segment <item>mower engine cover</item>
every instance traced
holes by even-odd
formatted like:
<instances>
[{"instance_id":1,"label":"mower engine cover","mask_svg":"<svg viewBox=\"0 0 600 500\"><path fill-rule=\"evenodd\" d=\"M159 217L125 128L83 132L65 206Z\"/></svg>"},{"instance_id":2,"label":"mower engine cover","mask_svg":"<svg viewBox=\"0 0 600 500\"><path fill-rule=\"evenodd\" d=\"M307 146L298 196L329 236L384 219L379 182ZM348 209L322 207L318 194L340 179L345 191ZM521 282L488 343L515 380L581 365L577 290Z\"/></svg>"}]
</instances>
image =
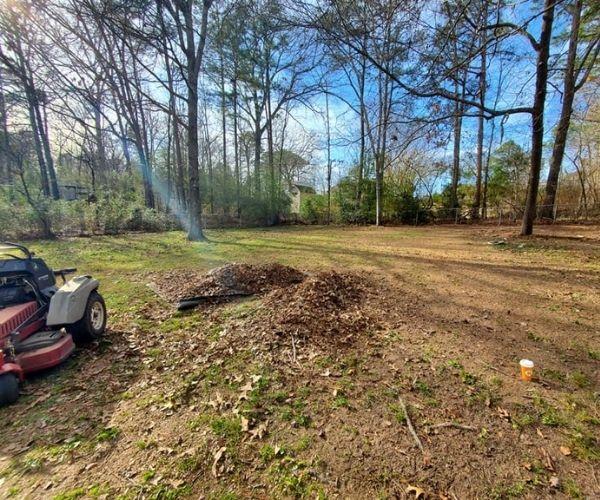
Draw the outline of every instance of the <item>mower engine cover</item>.
<instances>
[{"instance_id":1,"label":"mower engine cover","mask_svg":"<svg viewBox=\"0 0 600 500\"><path fill-rule=\"evenodd\" d=\"M70 280L57 290L51 297L46 323L49 326L54 326L71 325L82 319L84 315L89 295L93 291L99 287L99 281L88 276L79 276Z\"/></svg>"}]
</instances>

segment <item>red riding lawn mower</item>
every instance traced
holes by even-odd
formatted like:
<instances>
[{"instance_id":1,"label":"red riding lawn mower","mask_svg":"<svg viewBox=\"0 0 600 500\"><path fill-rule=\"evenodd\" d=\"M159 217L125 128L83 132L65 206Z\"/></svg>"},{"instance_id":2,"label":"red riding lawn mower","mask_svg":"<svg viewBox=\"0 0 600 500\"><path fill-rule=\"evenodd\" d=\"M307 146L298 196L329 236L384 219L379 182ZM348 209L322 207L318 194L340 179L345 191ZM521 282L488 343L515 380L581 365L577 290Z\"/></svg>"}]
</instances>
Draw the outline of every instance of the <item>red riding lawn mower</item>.
<instances>
[{"instance_id":1,"label":"red riding lawn mower","mask_svg":"<svg viewBox=\"0 0 600 500\"><path fill-rule=\"evenodd\" d=\"M19 382L24 380L25 375L58 365L68 358L77 345L85 344L100 338L106 327L107 315L104 300L98 292L99 282L89 276L78 276L67 281L67 276L77 271L73 268L52 271L41 258L37 258L26 247L12 243L0 243L0 406L13 403L19 396ZM62 279L62 286L57 286L56 279L59 275Z\"/></svg>"}]
</instances>

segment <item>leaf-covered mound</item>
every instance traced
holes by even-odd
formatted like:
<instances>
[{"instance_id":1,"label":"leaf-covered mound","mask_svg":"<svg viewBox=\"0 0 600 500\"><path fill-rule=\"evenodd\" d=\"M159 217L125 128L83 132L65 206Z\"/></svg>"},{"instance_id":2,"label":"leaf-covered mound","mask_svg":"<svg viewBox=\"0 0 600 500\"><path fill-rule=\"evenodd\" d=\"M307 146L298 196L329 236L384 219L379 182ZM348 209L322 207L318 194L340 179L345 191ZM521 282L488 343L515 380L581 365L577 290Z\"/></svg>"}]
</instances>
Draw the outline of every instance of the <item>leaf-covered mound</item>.
<instances>
[{"instance_id":1,"label":"leaf-covered mound","mask_svg":"<svg viewBox=\"0 0 600 500\"><path fill-rule=\"evenodd\" d=\"M207 273L191 272L187 270L177 270L168 272L154 278L152 285L156 292L171 303L186 297L203 296L216 296L242 293L251 294L262 294L277 288L284 287L300 282L305 278L305 274L291 267L275 263L256 265L232 263L213 269Z\"/></svg>"},{"instance_id":2,"label":"leaf-covered mound","mask_svg":"<svg viewBox=\"0 0 600 500\"><path fill-rule=\"evenodd\" d=\"M371 284L362 275L339 273L335 271L317 273L308 277L300 283L274 290L265 297L264 307L267 312L263 317L267 322L267 327L276 333L295 335L300 339L313 340L318 338L344 342L351 341L354 335L368 329L374 325L370 312Z\"/></svg>"}]
</instances>

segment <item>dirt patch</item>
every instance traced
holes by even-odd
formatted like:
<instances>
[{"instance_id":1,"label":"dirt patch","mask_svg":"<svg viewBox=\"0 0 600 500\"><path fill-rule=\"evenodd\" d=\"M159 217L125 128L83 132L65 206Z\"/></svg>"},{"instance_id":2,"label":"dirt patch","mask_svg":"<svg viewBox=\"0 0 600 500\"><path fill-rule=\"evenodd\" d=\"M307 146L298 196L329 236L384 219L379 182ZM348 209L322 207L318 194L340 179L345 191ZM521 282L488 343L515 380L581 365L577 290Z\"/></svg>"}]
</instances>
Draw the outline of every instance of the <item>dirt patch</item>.
<instances>
[{"instance_id":1,"label":"dirt patch","mask_svg":"<svg viewBox=\"0 0 600 500\"><path fill-rule=\"evenodd\" d=\"M305 278L305 274L291 267L275 263L260 265L255 265L231 263L214 269L205 274L181 270L171 271L154 277L150 285L161 297L170 302L176 302L186 297L249 294L262 294L277 288L284 287L300 282Z\"/></svg>"}]
</instances>

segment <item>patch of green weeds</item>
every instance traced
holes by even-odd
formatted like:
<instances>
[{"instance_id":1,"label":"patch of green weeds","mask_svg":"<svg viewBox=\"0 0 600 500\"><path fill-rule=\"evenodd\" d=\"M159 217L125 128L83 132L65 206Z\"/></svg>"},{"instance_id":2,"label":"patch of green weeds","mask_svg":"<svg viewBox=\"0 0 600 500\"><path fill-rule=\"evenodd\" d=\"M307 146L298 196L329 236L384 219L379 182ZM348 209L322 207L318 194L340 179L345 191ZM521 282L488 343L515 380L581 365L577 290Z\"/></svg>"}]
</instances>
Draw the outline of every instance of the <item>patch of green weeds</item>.
<instances>
[{"instance_id":1,"label":"patch of green weeds","mask_svg":"<svg viewBox=\"0 0 600 500\"><path fill-rule=\"evenodd\" d=\"M566 375L562 372L558 370L550 369L543 369L542 368L541 373L542 378L544 378L552 380L559 382L564 382L566 379Z\"/></svg>"},{"instance_id":2,"label":"patch of green weeds","mask_svg":"<svg viewBox=\"0 0 600 500\"><path fill-rule=\"evenodd\" d=\"M487 442L489 438L489 432L487 428L483 427L477 437L478 441L482 444L485 445Z\"/></svg>"},{"instance_id":3,"label":"patch of green weeds","mask_svg":"<svg viewBox=\"0 0 600 500\"><path fill-rule=\"evenodd\" d=\"M260 457L262 461L267 463L272 461L273 460L274 460L277 455L275 448L268 444L264 444L259 451L259 457Z\"/></svg>"},{"instance_id":4,"label":"patch of green weeds","mask_svg":"<svg viewBox=\"0 0 600 500\"><path fill-rule=\"evenodd\" d=\"M416 380L414 384L413 384L416 390L421 394L429 397L433 395L433 391L432 390L426 382L420 380Z\"/></svg>"},{"instance_id":5,"label":"patch of green weeds","mask_svg":"<svg viewBox=\"0 0 600 500\"><path fill-rule=\"evenodd\" d=\"M535 342L544 342L545 340L545 338L536 334L530 330L528 330L527 333L527 338Z\"/></svg>"},{"instance_id":6,"label":"patch of green weeds","mask_svg":"<svg viewBox=\"0 0 600 500\"><path fill-rule=\"evenodd\" d=\"M279 490L285 495L295 498L306 498L310 496L318 498L325 498L323 488L313 481L313 473L310 463L286 456L279 460L273 463L269 469L269 475L272 481Z\"/></svg>"},{"instance_id":7,"label":"patch of green weeds","mask_svg":"<svg viewBox=\"0 0 600 500\"><path fill-rule=\"evenodd\" d=\"M189 485L185 485L178 487L173 487L168 485L160 484L158 485L145 485L141 487L140 493L142 497L152 500L176 500L188 497L192 492L192 487Z\"/></svg>"},{"instance_id":8,"label":"patch of green weeds","mask_svg":"<svg viewBox=\"0 0 600 500\"><path fill-rule=\"evenodd\" d=\"M331 356L327 355L322 357L316 358L315 363L318 367L322 368L326 368L331 366L333 363L333 359Z\"/></svg>"},{"instance_id":9,"label":"patch of green weeds","mask_svg":"<svg viewBox=\"0 0 600 500\"><path fill-rule=\"evenodd\" d=\"M54 496L53 495L53 500L75 500L80 498L86 495L86 490L82 487L78 487L64 492L62 492Z\"/></svg>"},{"instance_id":10,"label":"patch of green weeds","mask_svg":"<svg viewBox=\"0 0 600 500\"><path fill-rule=\"evenodd\" d=\"M135 442L135 444L136 448L143 451L149 448L154 445L155 445L155 443L151 441L152 442L148 442L141 440L139 440Z\"/></svg>"},{"instance_id":11,"label":"patch of green weeds","mask_svg":"<svg viewBox=\"0 0 600 500\"><path fill-rule=\"evenodd\" d=\"M178 331L194 331L200 329L204 323L203 317L195 311L190 312L178 312L158 325L158 330L162 333L172 333Z\"/></svg>"},{"instance_id":12,"label":"patch of green weeds","mask_svg":"<svg viewBox=\"0 0 600 500\"><path fill-rule=\"evenodd\" d=\"M460 374L462 382L467 385L473 386L477 383L478 379L475 375L468 372L464 370L461 370L461 374Z\"/></svg>"},{"instance_id":13,"label":"patch of green weeds","mask_svg":"<svg viewBox=\"0 0 600 500\"><path fill-rule=\"evenodd\" d=\"M598 361L600 361L600 351L591 349L589 349L588 352L588 356L592 359Z\"/></svg>"},{"instance_id":14,"label":"patch of green weeds","mask_svg":"<svg viewBox=\"0 0 600 500\"><path fill-rule=\"evenodd\" d=\"M17 486L13 486L9 488L7 492L7 496L10 498L18 496L21 491L21 489Z\"/></svg>"},{"instance_id":15,"label":"patch of green weeds","mask_svg":"<svg viewBox=\"0 0 600 500\"><path fill-rule=\"evenodd\" d=\"M236 417L215 417L210 423L211 430L218 436L223 438L232 443L236 443L240 441L242 434L241 420Z\"/></svg>"},{"instance_id":16,"label":"patch of green weeds","mask_svg":"<svg viewBox=\"0 0 600 500\"><path fill-rule=\"evenodd\" d=\"M459 362L456 360L450 360L447 362L447 366L451 368L463 369L463 365Z\"/></svg>"},{"instance_id":17,"label":"patch of green weeds","mask_svg":"<svg viewBox=\"0 0 600 500\"><path fill-rule=\"evenodd\" d=\"M534 404L538 412L539 418L542 424L552 427L556 427L566 425L566 421L557 408L553 407L542 398L538 395L534 395Z\"/></svg>"},{"instance_id":18,"label":"patch of green weeds","mask_svg":"<svg viewBox=\"0 0 600 500\"><path fill-rule=\"evenodd\" d=\"M240 498L237 493L228 490L224 490L219 492L210 494L207 498L209 500L237 500Z\"/></svg>"},{"instance_id":19,"label":"patch of green weeds","mask_svg":"<svg viewBox=\"0 0 600 500\"><path fill-rule=\"evenodd\" d=\"M153 479L156 475L156 471L152 469L151 469L144 471L141 476L142 481L143 483L147 483Z\"/></svg>"},{"instance_id":20,"label":"patch of green weeds","mask_svg":"<svg viewBox=\"0 0 600 500\"><path fill-rule=\"evenodd\" d=\"M538 419L536 415L531 415L533 414L525 412L523 413L519 413L513 414L512 419L511 418L513 428L522 429L527 427L532 426L538 423Z\"/></svg>"},{"instance_id":21,"label":"patch of green weeds","mask_svg":"<svg viewBox=\"0 0 600 500\"><path fill-rule=\"evenodd\" d=\"M202 458L196 454L194 455L189 455L182 458L176 463L176 467L178 471L182 473L187 474L194 472L200 468L203 462Z\"/></svg>"},{"instance_id":22,"label":"patch of green weeds","mask_svg":"<svg viewBox=\"0 0 600 500\"><path fill-rule=\"evenodd\" d=\"M495 487L490 493L490 498L496 500L503 500L507 499L518 498L524 495L528 488L528 484L524 481L520 481L507 485L500 485Z\"/></svg>"},{"instance_id":23,"label":"patch of green weeds","mask_svg":"<svg viewBox=\"0 0 600 500\"><path fill-rule=\"evenodd\" d=\"M586 388L591 386L591 381L588 376L584 373L580 371L577 371L570 374L569 378L573 383L575 385L580 388Z\"/></svg>"},{"instance_id":24,"label":"patch of green weeds","mask_svg":"<svg viewBox=\"0 0 600 500\"><path fill-rule=\"evenodd\" d=\"M576 499L584 499L585 497L581 490L575 481L571 478L567 478L563 480L561 487L561 491L571 498Z\"/></svg>"},{"instance_id":25,"label":"patch of green weeds","mask_svg":"<svg viewBox=\"0 0 600 500\"><path fill-rule=\"evenodd\" d=\"M312 444L312 440L310 436L303 436L303 437L299 439L295 445L293 447L296 452L302 452L308 450Z\"/></svg>"},{"instance_id":26,"label":"patch of green weeds","mask_svg":"<svg viewBox=\"0 0 600 500\"><path fill-rule=\"evenodd\" d=\"M399 404L395 403L390 403L388 407L392 413L395 419L398 423L403 424L406 422L406 415L403 409Z\"/></svg>"},{"instance_id":27,"label":"patch of green weeds","mask_svg":"<svg viewBox=\"0 0 600 500\"><path fill-rule=\"evenodd\" d=\"M287 400L289 396L288 392L283 390L279 390L270 394L269 397L270 402L280 404L284 403Z\"/></svg>"},{"instance_id":28,"label":"patch of green weeds","mask_svg":"<svg viewBox=\"0 0 600 500\"><path fill-rule=\"evenodd\" d=\"M597 436L589 431L581 427L577 427L571 434L570 444L573 451L574 455L583 460L596 461L600 461L600 444Z\"/></svg>"},{"instance_id":29,"label":"patch of green weeds","mask_svg":"<svg viewBox=\"0 0 600 500\"><path fill-rule=\"evenodd\" d=\"M107 427L100 430L96 436L96 442L105 442L115 440L120 434L120 430L115 427Z\"/></svg>"},{"instance_id":30,"label":"patch of green weeds","mask_svg":"<svg viewBox=\"0 0 600 500\"><path fill-rule=\"evenodd\" d=\"M332 403L332 408L334 409L345 408L349 407L349 399L344 393L340 392L334 397L334 399Z\"/></svg>"}]
</instances>

